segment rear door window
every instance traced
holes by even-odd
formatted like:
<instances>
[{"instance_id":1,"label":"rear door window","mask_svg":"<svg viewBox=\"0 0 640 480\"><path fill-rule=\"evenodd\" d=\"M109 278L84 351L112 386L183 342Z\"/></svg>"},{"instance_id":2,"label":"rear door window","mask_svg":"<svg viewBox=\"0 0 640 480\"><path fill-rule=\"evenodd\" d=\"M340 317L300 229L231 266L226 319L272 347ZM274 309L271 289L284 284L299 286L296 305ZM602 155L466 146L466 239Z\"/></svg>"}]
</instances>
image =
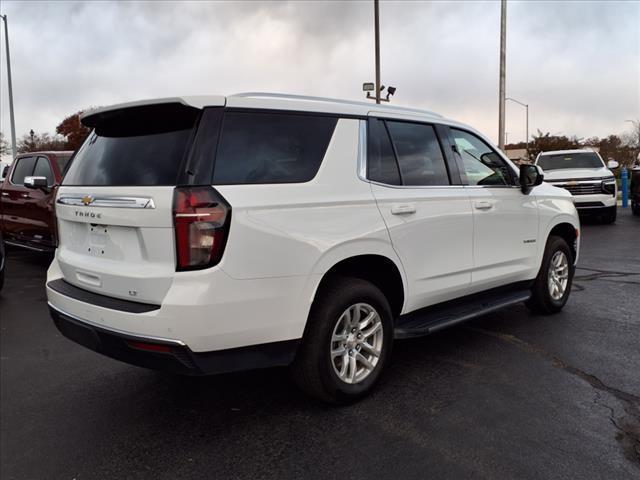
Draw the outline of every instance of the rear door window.
<instances>
[{"instance_id":1,"label":"rear door window","mask_svg":"<svg viewBox=\"0 0 640 480\"><path fill-rule=\"evenodd\" d=\"M24 157L16 160L17 163L12 174L11 181L14 184L19 185L23 185L25 177L32 175L36 161L35 157Z\"/></svg>"},{"instance_id":2,"label":"rear door window","mask_svg":"<svg viewBox=\"0 0 640 480\"><path fill-rule=\"evenodd\" d=\"M403 184L411 186L446 186L450 184L443 154L433 126L425 124L405 122L387 121L387 126L396 152Z\"/></svg>"},{"instance_id":3,"label":"rear door window","mask_svg":"<svg viewBox=\"0 0 640 480\"><path fill-rule=\"evenodd\" d=\"M307 182L315 176L323 159L337 123L336 117L302 114L264 113L230 111L225 113L214 167L213 184L262 184Z\"/></svg>"},{"instance_id":4,"label":"rear door window","mask_svg":"<svg viewBox=\"0 0 640 480\"><path fill-rule=\"evenodd\" d=\"M78 151L64 178L63 185L106 186L148 186L175 185L181 164L187 152L200 110L178 104L160 104L105 113L105 118L96 120L95 128Z\"/></svg>"},{"instance_id":5,"label":"rear door window","mask_svg":"<svg viewBox=\"0 0 640 480\"><path fill-rule=\"evenodd\" d=\"M368 179L385 184L394 185L401 185L401 180L397 163L393 149L384 121L376 118L371 118L368 123L369 127L368 132L368 144L367 155Z\"/></svg>"},{"instance_id":6,"label":"rear door window","mask_svg":"<svg viewBox=\"0 0 640 480\"><path fill-rule=\"evenodd\" d=\"M49 161L46 157L41 157L37 158L36 164L34 169L33 176L41 176L47 178L47 185L51 187L54 183L53 175Z\"/></svg>"}]
</instances>

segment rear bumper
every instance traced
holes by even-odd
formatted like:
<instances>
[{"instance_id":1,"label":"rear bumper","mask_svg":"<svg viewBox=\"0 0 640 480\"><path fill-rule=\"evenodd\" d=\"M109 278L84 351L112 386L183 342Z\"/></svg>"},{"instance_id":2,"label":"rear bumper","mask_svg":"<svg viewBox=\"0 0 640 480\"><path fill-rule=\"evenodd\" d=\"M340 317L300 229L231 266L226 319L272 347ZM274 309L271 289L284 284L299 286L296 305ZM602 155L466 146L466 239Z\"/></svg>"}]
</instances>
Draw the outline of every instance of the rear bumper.
<instances>
[{"instance_id":1,"label":"rear bumper","mask_svg":"<svg viewBox=\"0 0 640 480\"><path fill-rule=\"evenodd\" d=\"M48 281L46 289L48 302L55 308L85 322L110 331L127 333L147 338L164 338L181 342L195 353L221 351L298 339L302 336L312 297L312 278L302 282L300 277L284 277L244 280L233 279L219 269L176 273L171 285L160 305L143 304L124 299L108 296L97 289L83 288L79 285L67 285L55 257L48 271Z\"/></svg>"},{"instance_id":2,"label":"rear bumper","mask_svg":"<svg viewBox=\"0 0 640 480\"><path fill-rule=\"evenodd\" d=\"M293 361L298 343L298 339L209 352L193 352L183 342L174 340L155 337L148 337L107 329L93 324L61 310L49 303L50 314L58 330L67 338L89 349L118 360L138 366L180 374L193 375L202 375L287 365Z\"/></svg>"}]
</instances>

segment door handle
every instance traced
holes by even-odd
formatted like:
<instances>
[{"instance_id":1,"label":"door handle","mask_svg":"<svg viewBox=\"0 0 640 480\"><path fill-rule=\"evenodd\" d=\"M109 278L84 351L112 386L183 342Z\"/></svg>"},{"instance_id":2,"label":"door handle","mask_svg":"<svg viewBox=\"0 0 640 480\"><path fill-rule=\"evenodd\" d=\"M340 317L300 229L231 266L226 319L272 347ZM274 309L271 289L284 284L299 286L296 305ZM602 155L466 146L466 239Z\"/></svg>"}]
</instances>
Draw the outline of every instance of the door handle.
<instances>
[{"instance_id":1,"label":"door handle","mask_svg":"<svg viewBox=\"0 0 640 480\"><path fill-rule=\"evenodd\" d=\"M474 202L474 207L478 210L489 210L493 208L493 203L488 201L478 201Z\"/></svg>"},{"instance_id":2,"label":"door handle","mask_svg":"<svg viewBox=\"0 0 640 480\"><path fill-rule=\"evenodd\" d=\"M391 209L391 213L394 215L399 215L412 214L416 213L416 207L412 205L396 205L398 206L393 206Z\"/></svg>"}]
</instances>

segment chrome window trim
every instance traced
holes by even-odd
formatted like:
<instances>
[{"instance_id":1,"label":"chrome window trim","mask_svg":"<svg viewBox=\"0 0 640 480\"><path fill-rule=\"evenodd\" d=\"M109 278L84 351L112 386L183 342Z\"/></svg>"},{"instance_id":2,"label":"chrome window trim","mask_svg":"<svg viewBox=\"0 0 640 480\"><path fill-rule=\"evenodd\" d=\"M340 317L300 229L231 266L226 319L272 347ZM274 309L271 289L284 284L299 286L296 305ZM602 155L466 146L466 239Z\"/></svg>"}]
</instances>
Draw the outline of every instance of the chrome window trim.
<instances>
[{"instance_id":1,"label":"chrome window trim","mask_svg":"<svg viewBox=\"0 0 640 480\"><path fill-rule=\"evenodd\" d=\"M459 189L463 187L463 185L395 185L371 180L367 178L367 120L359 120L359 133L357 167L357 174L359 179L370 184L389 188L400 189ZM412 122L412 120L407 120L408 122Z\"/></svg>"},{"instance_id":2,"label":"chrome window trim","mask_svg":"<svg viewBox=\"0 0 640 480\"><path fill-rule=\"evenodd\" d=\"M373 185L383 186L383 187L399 189L453 189L463 189L465 185L398 185L388 184L376 181L365 179L365 181Z\"/></svg>"},{"instance_id":3,"label":"chrome window trim","mask_svg":"<svg viewBox=\"0 0 640 480\"><path fill-rule=\"evenodd\" d=\"M102 330L126 336L137 338L144 340L158 341L172 344L184 347L186 345L183 341L168 338L137 334L109 327L105 327L104 325L81 318L67 312L55 306L48 300L48 306L59 313L76 321L82 323L98 328ZM49 289L48 285L46 289Z\"/></svg>"},{"instance_id":4,"label":"chrome window trim","mask_svg":"<svg viewBox=\"0 0 640 480\"><path fill-rule=\"evenodd\" d=\"M65 205L87 207L131 208L134 209L155 209L155 205L152 198L140 197L109 196L97 197L90 195L62 195L57 200L57 204ZM87 197L91 197L93 201L86 203L82 200Z\"/></svg>"},{"instance_id":5,"label":"chrome window trim","mask_svg":"<svg viewBox=\"0 0 640 480\"><path fill-rule=\"evenodd\" d=\"M369 182L366 175L367 171L367 120L359 120L358 146L357 169L357 174L360 179L366 182Z\"/></svg>"},{"instance_id":6,"label":"chrome window trim","mask_svg":"<svg viewBox=\"0 0 640 480\"><path fill-rule=\"evenodd\" d=\"M491 188L510 189L516 189L520 190L520 185L462 185L466 188L471 189L484 189Z\"/></svg>"}]
</instances>

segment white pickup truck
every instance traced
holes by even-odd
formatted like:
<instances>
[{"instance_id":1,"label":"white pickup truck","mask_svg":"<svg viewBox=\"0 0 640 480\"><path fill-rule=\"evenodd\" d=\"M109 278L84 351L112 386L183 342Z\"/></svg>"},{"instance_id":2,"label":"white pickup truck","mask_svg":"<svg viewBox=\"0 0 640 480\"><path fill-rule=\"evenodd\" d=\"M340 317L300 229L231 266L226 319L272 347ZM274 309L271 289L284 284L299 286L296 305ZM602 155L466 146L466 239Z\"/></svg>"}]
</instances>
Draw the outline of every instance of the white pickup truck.
<instances>
[{"instance_id":1,"label":"white pickup truck","mask_svg":"<svg viewBox=\"0 0 640 480\"><path fill-rule=\"evenodd\" d=\"M605 223L612 223L616 221L617 187L614 175L610 169L617 169L619 164L611 159L606 166L598 152L584 149L582 150L564 150L541 152L536 159L535 164L542 168L546 182L558 187L565 188L574 196L574 203L578 212L582 214L597 215Z\"/></svg>"}]
</instances>

